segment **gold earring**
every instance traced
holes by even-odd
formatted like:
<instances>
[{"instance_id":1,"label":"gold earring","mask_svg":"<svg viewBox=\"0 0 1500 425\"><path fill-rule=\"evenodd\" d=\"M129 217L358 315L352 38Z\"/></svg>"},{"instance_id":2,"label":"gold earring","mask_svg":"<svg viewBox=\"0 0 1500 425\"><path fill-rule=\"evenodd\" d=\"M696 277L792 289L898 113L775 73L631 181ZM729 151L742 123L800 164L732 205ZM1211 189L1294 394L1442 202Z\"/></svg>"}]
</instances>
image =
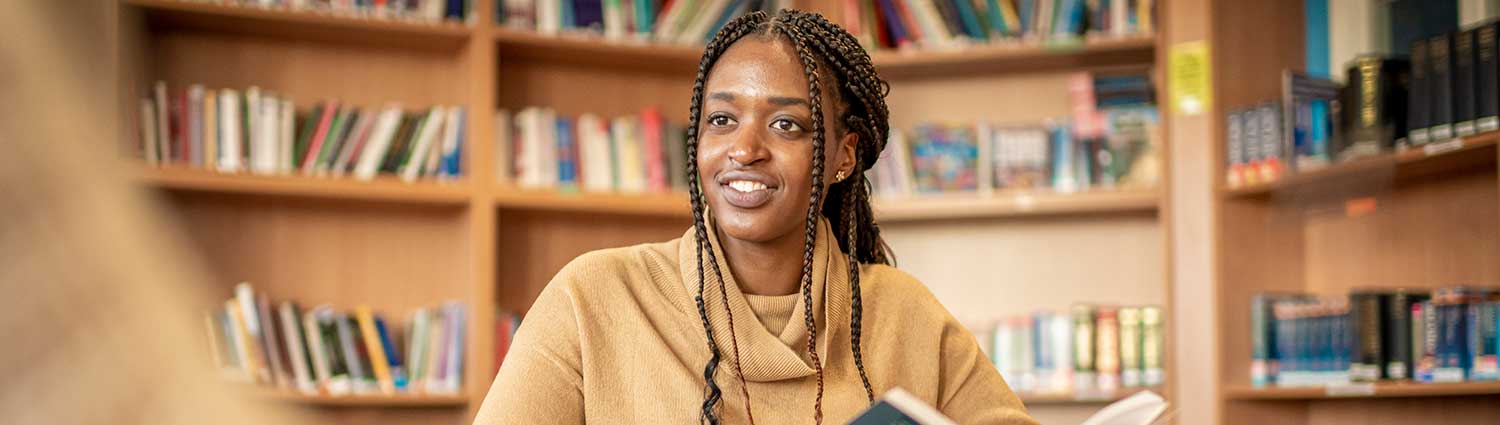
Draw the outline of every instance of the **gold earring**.
<instances>
[{"instance_id":1,"label":"gold earring","mask_svg":"<svg viewBox=\"0 0 1500 425\"><path fill-rule=\"evenodd\" d=\"M839 182L845 179L845 171L841 170L839 170L836 174L835 178L835 182Z\"/></svg>"}]
</instances>

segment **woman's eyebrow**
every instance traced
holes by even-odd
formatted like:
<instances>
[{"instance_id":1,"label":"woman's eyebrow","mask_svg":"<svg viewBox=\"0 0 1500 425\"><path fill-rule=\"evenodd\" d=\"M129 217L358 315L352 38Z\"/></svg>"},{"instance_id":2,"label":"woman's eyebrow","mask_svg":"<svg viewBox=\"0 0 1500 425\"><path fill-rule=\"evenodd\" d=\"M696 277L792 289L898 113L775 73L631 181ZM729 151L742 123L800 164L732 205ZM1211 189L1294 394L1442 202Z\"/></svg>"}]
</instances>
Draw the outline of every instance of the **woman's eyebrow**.
<instances>
[{"instance_id":1,"label":"woman's eyebrow","mask_svg":"<svg viewBox=\"0 0 1500 425\"><path fill-rule=\"evenodd\" d=\"M735 99L735 95L727 92L714 92L709 94L708 99L712 100L716 100L733 103Z\"/></svg>"},{"instance_id":2,"label":"woman's eyebrow","mask_svg":"<svg viewBox=\"0 0 1500 425\"><path fill-rule=\"evenodd\" d=\"M768 102L773 105L779 106L808 105L808 103L805 99L797 97L791 97L773 96L768 98Z\"/></svg>"}]
</instances>

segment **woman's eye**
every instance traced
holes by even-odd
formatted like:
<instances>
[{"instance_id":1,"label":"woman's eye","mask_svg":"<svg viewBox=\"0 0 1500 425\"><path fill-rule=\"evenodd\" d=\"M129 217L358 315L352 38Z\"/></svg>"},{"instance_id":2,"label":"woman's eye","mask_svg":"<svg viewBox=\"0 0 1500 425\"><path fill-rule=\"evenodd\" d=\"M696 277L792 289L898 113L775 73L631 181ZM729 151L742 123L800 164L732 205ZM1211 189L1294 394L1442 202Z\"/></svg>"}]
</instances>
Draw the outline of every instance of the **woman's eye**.
<instances>
[{"instance_id":1,"label":"woman's eye","mask_svg":"<svg viewBox=\"0 0 1500 425\"><path fill-rule=\"evenodd\" d=\"M734 124L734 120L726 116L716 115L717 116L712 116L708 119L708 123L712 126L719 127L729 126Z\"/></svg>"},{"instance_id":2,"label":"woman's eye","mask_svg":"<svg viewBox=\"0 0 1500 425\"><path fill-rule=\"evenodd\" d=\"M802 129L800 125L789 119L779 119L772 122L772 128L785 132L800 132Z\"/></svg>"}]
</instances>

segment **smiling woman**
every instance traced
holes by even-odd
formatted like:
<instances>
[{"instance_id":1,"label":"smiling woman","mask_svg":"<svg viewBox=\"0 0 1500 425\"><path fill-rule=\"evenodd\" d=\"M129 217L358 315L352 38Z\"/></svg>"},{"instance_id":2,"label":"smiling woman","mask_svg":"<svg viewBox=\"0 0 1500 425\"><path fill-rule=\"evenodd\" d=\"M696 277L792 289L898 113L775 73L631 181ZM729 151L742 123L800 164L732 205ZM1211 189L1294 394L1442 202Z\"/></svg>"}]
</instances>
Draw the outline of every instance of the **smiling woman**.
<instances>
[{"instance_id":1,"label":"smiling woman","mask_svg":"<svg viewBox=\"0 0 1500 425\"><path fill-rule=\"evenodd\" d=\"M815 14L784 10L773 17L757 11L730 22L709 43L700 62L690 110L687 171L694 226L677 240L592 252L579 257L558 273L533 305L475 422L481 424L548 423L736 423L847 422L885 390L901 387L961 423L1034 424L970 335L919 281L891 266L891 256L872 217L865 174L884 148L887 131L886 83L877 76L867 54L850 34Z\"/></svg>"}]
</instances>

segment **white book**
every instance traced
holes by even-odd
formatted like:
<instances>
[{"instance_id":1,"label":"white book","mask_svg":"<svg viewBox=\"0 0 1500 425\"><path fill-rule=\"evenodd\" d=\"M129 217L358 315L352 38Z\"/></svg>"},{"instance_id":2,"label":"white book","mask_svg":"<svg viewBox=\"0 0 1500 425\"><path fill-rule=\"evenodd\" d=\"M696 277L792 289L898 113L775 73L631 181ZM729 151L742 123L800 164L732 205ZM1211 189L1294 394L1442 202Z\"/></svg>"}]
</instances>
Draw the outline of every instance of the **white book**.
<instances>
[{"instance_id":1,"label":"white book","mask_svg":"<svg viewBox=\"0 0 1500 425\"><path fill-rule=\"evenodd\" d=\"M545 187L555 187L559 182L557 140L557 120L555 111L549 108L544 108L538 118L537 124L540 131L540 139L538 140L536 152L538 153L541 184Z\"/></svg>"},{"instance_id":2,"label":"white book","mask_svg":"<svg viewBox=\"0 0 1500 425\"><path fill-rule=\"evenodd\" d=\"M244 319L246 323L246 327L253 336L257 337L261 334L253 288L249 282L242 282L236 285L235 290L236 299L239 303Z\"/></svg>"},{"instance_id":3,"label":"white book","mask_svg":"<svg viewBox=\"0 0 1500 425\"><path fill-rule=\"evenodd\" d=\"M300 330L300 322L293 311L292 304L284 301L280 306L279 311L282 328L282 334L284 342L283 347L287 352L291 365L295 386L300 391L307 394L317 394L317 389L308 365L307 349L304 345L304 339Z\"/></svg>"},{"instance_id":4,"label":"white book","mask_svg":"<svg viewBox=\"0 0 1500 425\"><path fill-rule=\"evenodd\" d=\"M1054 391L1067 391L1072 383L1073 362L1072 347L1073 330L1070 316L1066 314L1052 314L1048 324L1049 336L1048 341L1053 344L1051 362L1053 366L1051 382L1048 384L1048 388Z\"/></svg>"},{"instance_id":5,"label":"white book","mask_svg":"<svg viewBox=\"0 0 1500 425\"><path fill-rule=\"evenodd\" d=\"M446 358L447 340L449 331L446 319L447 315L446 310L439 308L431 312L429 338L424 357L426 361L424 378L426 391L435 393L442 392L443 376L446 370L438 366L442 364L439 359Z\"/></svg>"},{"instance_id":6,"label":"white book","mask_svg":"<svg viewBox=\"0 0 1500 425\"><path fill-rule=\"evenodd\" d=\"M432 21L439 21L443 19L444 15L444 7L447 1L429 0L421 3L423 14L423 18Z\"/></svg>"},{"instance_id":7,"label":"white book","mask_svg":"<svg viewBox=\"0 0 1500 425\"><path fill-rule=\"evenodd\" d=\"M677 35L676 29L681 21L692 18L692 13L696 8L700 2L708 0L676 0L667 11L666 15L657 21L653 36L654 39L661 42L668 42L676 39Z\"/></svg>"},{"instance_id":8,"label":"white book","mask_svg":"<svg viewBox=\"0 0 1500 425\"><path fill-rule=\"evenodd\" d=\"M451 301L446 307L451 311L448 320L450 332L449 339L449 344L446 350L447 357L445 363L447 369L445 373L444 388L445 392L455 394L459 392L462 384L464 342L465 330L465 311L462 305Z\"/></svg>"},{"instance_id":9,"label":"white book","mask_svg":"<svg viewBox=\"0 0 1500 425\"><path fill-rule=\"evenodd\" d=\"M203 164L203 139L202 135L203 121L203 112L202 108L204 91L204 86L197 84L189 86L187 97L187 103L184 107L188 119L184 130L188 133L183 141L190 147L190 154L186 161L192 166L200 168Z\"/></svg>"},{"instance_id":10,"label":"white book","mask_svg":"<svg viewBox=\"0 0 1500 425\"><path fill-rule=\"evenodd\" d=\"M407 367L410 379L407 388L422 388L423 381L427 358L426 357L427 338L429 338L429 309L421 308L413 313L408 332L408 338Z\"/></svg>"},{"instance_id":11,"label":"white book","mask_svg":"<svg viewBox=\"0 0 1500 425\"><path fill-rule=\"evenodd\" d=\"M289 99L283 98L279 107L280 115L278 122L280 126L280 136L278 142L278 150L275 173L283 175L292 174L293 168L295 151L294 147L295 141L295 111L293 102Z\"/></svg>"},{"instance_id":12,"label":"white book","mask_svg":"<svg viewBox=\"0 0 1500 425\"><path fill-rule=\"evenodd\" d=\"M463 127L463 107L454 106L447 109L448 117L445 121L445 133L442 141L441 148L438 152L437 174L443 177L457 177L450 174L448 169L445 164L447 159L458 153L462 137Z\"/></svg>"},{"instance_id":13,"label":"white book","mask_svg":"<svg viewBox=\"0 0 1500 425\"><path fill-rule=\"evenodd\" d=\"M244 146L249 150L244 153L249 161L247 165L252 172L257 172L256 159L261 142L259 134L261 130L260 123L261 119L260 115L261 95L260 89L256 86L251 86L244 92L244 127L246 132L243 136Z\"/></svg>"},{"instance_id":14,"label":"white book","mask_svg":"<svg viewBox=\"0 0 1500 425\"><path fill-rule=\"evenodd\" d=\"M429 149L427 157L421 170L419 177L428 176L436 176L441 162L441 157L444 146L449 135L449 129L455 125L455 118L452 114L452 107L445 107L442 113L442 119L433 142Z\"/></svg>"},{"instance_id":15,"label":"white book","mask_svg":"<svg viewBox=\"0 0 1500 425\"><path fill-rule=\"evenodd\" d=\"M252 125L251 152L251 168L253 173L264 175L276 174L279 168L277 155L281 151L277 140L280 133L278 122L280 114L279 110L280 102L273 95L265 94L257 97L258 102L249 103L254 109Z\"/></svg>"},{"instance_id":16,"label":"white book","mask_svg":"<svg viewBox=\"0 0 1500 425\"><path fill-rule=\"evenodd\" d=\"M512 115L507 109L500 109L494 115L494 129L495 137L493 147L494 171L495 182L503 184L510 183L515 176L512 158L514 151L513 142Z\"/></svg>"},{"instance_id":17,"label":"white book","mask_svg":"<svg viewBox=\"0 0 1500 425\"><path fill-rule=\"evenodd\" d=\"M620 0L616 3L621 7L610 7L606 1L602 3L604 34L605 38L611 40L619 40L625 38L626 28L625 5L633 2L633 0Z\"/></svg>"},{"instance_id":18,"label":"white book","mask_svg":"<svg viewBox=\"0 0 1500 425\"><path fill-rule=\"evenodd\" d=\"M141 148L145 159L149 165L155 166L160 164L158 149L157 129L158 125L156 119L155 106L152 100L143 97L140 101L140 111L139 120Z\"/></svg>"},{"instance_id":19,"label":"white book","mask_svg":"<svg viewBox=\"0 0 1500 425\"><path fill-rule=\"evenodd\" d=\"M220 172L231 173L239 172L242 167L241 140L241 120L239 96L238 92L230 89L220 90L220 102L218 110L220 138L218 151L220 155L218 163Z\"/></svg>"},{"instance_id":20,"label":"white book","mask_svg":"<svg viewBox=\"0 0 1500 425\"><path fill-rule=\"evenodd\" d=\"M358 118L350 129L348 134L338 154L333 161L331 171L334 176L343 176L347 171L356 154L369 139L375 123L384 114L377 114L368 108L361 108L358 113Z\"/></svg>"},{"instance_id":21,"label":"white book","mask_svg":"<svg viewBox=\"0 0 1500 425\"><path fill-rule=\"evenodd\" d=\"M560 28L560 19L559 2L547 0L537 2L536 10L536 28L537 32L545 35L554 35L558 33Z\"/></svg>"},{"instance_id":22,"label":"white book","mask_svg":"<svg viewBox=\"0 0 1500 425\"><path fill-rule=\"evenodd\" d=\"M331 379L330 371L331 367L325 349L325 343L322 337L316 316L312 309L304 313L301 321L306 339L306 346L311 362L311 369L314 373L315 383L317 387L329 388Z\"/></svg>"},{"instance_id":23,"label":"white book","mask_svg":"<svg viewBox=\"0 0 1500 425\"><path fill-rule=\"evenodd\" d=\"M253 353L248 340L248 335L238 331L239 326L243 325L245 319L242 314L242 308L236 300L226 300L224 313L229 324L226 330L229 335L228 341L234 350L241 378L246 382L255 382L258 373ZM234 314L239 311L241 314Z\"/></svg>"},{"instance_id":24,"label":"white book","mask_svg":"<svg viewBox=\"0 0 1500 425\"><path fill-rule=\"evenodd\" d=\"M1160 423L1166 423L1164 415L1167 411L1169 405L1165 399L1150 390L1142 390L1124 399L1114 402L1100 410L1081 423L1081 425L1148 425Z\"/></svg>"},{"instance_id":25,"label":"white book","mask_svg":"<svg viewBox=\"0 0 1500 425\"><path fill-rule=\"evenodd\" d=\"M684 28L683 32L677 35L676 42L684 44L696 44L701 43L707 33L712 30L712 27L719 17L720 14L727 8L728 0L706 0L707 2L702 5L689 25Z\"/></svg>"},{"instance_id":26,"label":"white book","mask_svg":"<svg viewBox=\"0 0 1500 425\"><path fill-rule=\"evenodd\" d=\"M604 124L598 116L591 114L582 114L577 121L577 132L579 137L580 161L579 167L583 170L582 188L587 191L604 192L613 190L613 162L610 155L609 136L603 129Z\"/></svg>"},{"instance_id":27,"label":"white book","mask_svg":"<svg viewBox=\"0 0 1500 425\"><path fill-rule=\"evenodd\" d=\"M170 110L167 102L166 85L165 81L157 81L154 87L156 128L156 141L159 163L168 164L171 162L170 137L169 122Z\"/></svg>"},{"instance_id":28,"label":"white book","mask_svg":"<svg viewBox=\"0 0 1500 425\"><path fill-rule=\"evenodd\" d=\"M1115 35L1125 35L1134 32L1134 28L1129 28L1127 9L1129 1L1113 1L1110 6L1111 32Z\"/></svg>"},{"instance_id":29,"label":"white book","mask_svg":"<svg viewBox=\"0 0 1500 425\"><path fill-rule=\"evenodd\" d=\"M406 164L403 164L400 170L402 180L408 182L415 181L424 167L427 156L438 135L444 116L442 106L434 106L429 111L420 131L415 140L415 144Z\"/></svg>"},{"instance_id":30,"label":"white book","mask_svg":"<svg viewBox=\"0 0 1500 425\"><path fill-rule=\"evenodd\" d=\"M539 108L529 107L520 111L516 118L516 124L518 131L518 139L514 141L521 148L517 151L515 163L516 175L519 186L529 188L541 187L540 152L540 138L539 117L541 113Z\"/></svg>"},{"instance_id":31,"label":"white book","mask_svg":"<svg viewBox=\"0 0 1500 425\"><path fill-rule=\"evenodd\" d=\"M401 121L401 108L399 104L392 103L386 105L379 118L372 133L359 154L359 159L354 170L354 177L360 180L372 180L378 172L382 161L385 157Z\"/></svg>"}]
</instances>

